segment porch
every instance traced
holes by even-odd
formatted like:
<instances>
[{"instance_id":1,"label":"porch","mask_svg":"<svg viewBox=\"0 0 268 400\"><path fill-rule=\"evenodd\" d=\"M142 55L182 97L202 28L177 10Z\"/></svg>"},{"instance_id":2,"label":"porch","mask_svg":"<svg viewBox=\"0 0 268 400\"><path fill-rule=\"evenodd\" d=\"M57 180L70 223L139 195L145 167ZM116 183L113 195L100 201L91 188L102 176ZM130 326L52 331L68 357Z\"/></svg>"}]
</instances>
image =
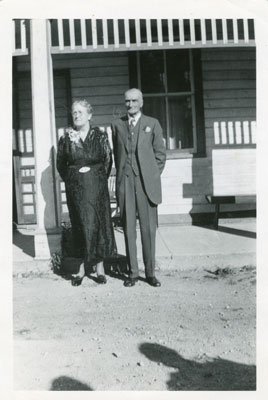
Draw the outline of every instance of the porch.
<instances>
[{"instance_id":1,"label":"porch","mask_svg":"<svg viewBox=\"0 0 268 400\"><path fill-rule=\"evenodd\" d=\"M211 268L209 269L226 268L238 268L247 265L256 266L256 222L255 218L238 218L236 219L221 219L218 231L203 226L185 225L161 225L157 231L156 242L156 269L162 271L174 270L181 271L185 270ZM51 265L46 261L40 261L36 260L35 249L35 229L21 229L13 233L13 272L14 276L41 273L47 274L51 272ZM115 229L115 234L118 251L122 259L126 257L124 238L122 231ZM143 271L142 250L140 242L140 235L138 230L137 250L138 254L139 268Z\"/></svg>"},{"instance_id":2,"label":"porch","mask_svg":"<svg viewBox=\"0 0 268 400\"><path fill-rule=\"evenodd\" d=\"M168 157L167 165L162 178L163 192L163 203L159 208L159 223L191 221L199 214L209 215L215 209L205 201L205 194L214 189L213 158L220 150L233 151L246 156L243 166L245 181L237 183L243 185L248 180L250 187L255 187L256 105L256 81L254 25L252 20L93 20L34 20L14 21L14 74L17 87L16 105L19 114L13 132L16 211L19 225L36 224L34 239L35 258L48 258L52 244L53 249L59 248L60 228L61 221L68 218L64 188L55 168L55 155L58 139L65 127L71 124L69 110L73 98L83 96L89 99L94 109L95 123L107 128L114 117L124 111L122 105L122 94L132 83L135 75L135 86L143 88L145 69L142 65L148 65L148 55L157 56L163 65L159 80L163 85L157 93L152 93L153 81L145 94L145 103L150 114L159 118L164 128ZM180 70L178 76L188 76L187 84L181 89L182 81L171 80L169 70L173 57L184 60L185 68ZM256 209L254 192L253 196L237 198L237 204L225 207L226 211L243 211ZM190 108L190 118L187 122L183 116L185 107ZM175 90L168 90L169 82L174 83ZM137 68L135 74L130 69L134 64ZM233 174L230 169L225 178ZM177 129L183 124L184 130ZM221 178L218 184L222 186Z\"/></svg>"}]
</instances>

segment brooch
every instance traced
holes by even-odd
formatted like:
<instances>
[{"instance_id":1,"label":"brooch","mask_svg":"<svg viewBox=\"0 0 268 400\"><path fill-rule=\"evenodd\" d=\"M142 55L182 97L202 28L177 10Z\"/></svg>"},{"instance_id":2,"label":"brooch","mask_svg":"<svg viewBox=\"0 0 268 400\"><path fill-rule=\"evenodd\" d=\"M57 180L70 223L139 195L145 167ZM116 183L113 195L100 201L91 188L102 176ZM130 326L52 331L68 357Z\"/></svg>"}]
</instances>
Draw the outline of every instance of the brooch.
<instances>
[{"instance_id":1,"label":"brooch","mask_svg":"<svg viewBox=\"0 0 268 400\"><path fill-rule=\"evenodd\" d=\"M84 166L86 167L81 167L79 170L80 173L85 173L89 171L90 171L90 167L88 167Z\"/></svg>"}]
</instances>

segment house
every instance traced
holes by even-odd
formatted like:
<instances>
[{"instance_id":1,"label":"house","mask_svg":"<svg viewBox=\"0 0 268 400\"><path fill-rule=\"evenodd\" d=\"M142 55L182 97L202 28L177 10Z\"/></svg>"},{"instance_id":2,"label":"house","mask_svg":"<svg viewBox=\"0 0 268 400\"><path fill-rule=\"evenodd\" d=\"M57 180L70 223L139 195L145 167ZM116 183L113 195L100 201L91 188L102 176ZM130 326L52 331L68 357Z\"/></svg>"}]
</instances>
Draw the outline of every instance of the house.
<instances>
[{"instance_id":1,"label":"house","mask_svg":"<svg viewBox=\"0 0 268 400\"><path fill-rule=\"evenodd\" d=\"M207 201L207 195L233 196L235 202L224 206L224 211L235 212L255 211L256 207L255 175L256 129L256 51L254 27L254 19L113 19L68 19L33 20L13 20L14 35L13 58L13 158L14 171L13 220L19 226L32 224L35 228L35 252L37 258L47 258L51 252L60 248L60 223L68 217L64 187L55 168L55 157L58 139L71 123L71 102L77 98L87 98L93 107L93 123L104 127L110 135L109 128L111 120L124 113L123 93L130 87L139 87L144 94L144 112L159 119L164 131L164 138L167 151L167 164L162 176L163 202L158 209L159 223L194 223L198 221L210 221L215 206Z\"/></svg>"}]
</instances>

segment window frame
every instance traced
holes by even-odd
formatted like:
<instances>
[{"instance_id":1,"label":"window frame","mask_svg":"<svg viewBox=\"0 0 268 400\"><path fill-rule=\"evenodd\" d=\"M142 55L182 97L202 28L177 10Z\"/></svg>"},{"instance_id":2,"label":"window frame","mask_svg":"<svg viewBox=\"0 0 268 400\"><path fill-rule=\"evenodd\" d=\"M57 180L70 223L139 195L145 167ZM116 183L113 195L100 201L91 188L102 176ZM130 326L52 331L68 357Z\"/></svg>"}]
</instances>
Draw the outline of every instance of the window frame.
<instances>
[{"instance_id":1,"label":"window frame","mask_svg":"<svg viewBox=\"0 0 268 400\"><path fill-rule=\"evenodd\" d=\"M197 93L196 83L197 75L202 81L201 64L199 66L198 72L195 63L195 55L193 49L187 49L189 58L190 91L184 92L168 92L167 79L167 73L166 52L172 49L158 49L155 51L159 51L163 52L164 62L164 70L165 78L164 85L165 93L143 93L144 101L147 98L158 97L156 98L165 97L165 109L167 125L167 141L169 137L169 118L168 99L172 97L180 97L191 96L192 123L193 147L183 149L178 147L175 149L170 149L166 148L168 159L203 157L205 156L204 125L204 114L202 90L202 82L200 82L198 90L202 93ZM155 50L141 50L135 52L136 56L136 68L135 66L137 85L142 92L141 81L141 75L142 75L140 59L140 55L142 51L153 51ZM200 114L198 117L197 113L202 109L202 126L200 126ZM197 108L197 100L202 103ZM201 62L201 53L200 55L200 64Z\"/></svg>"}]
</instances>

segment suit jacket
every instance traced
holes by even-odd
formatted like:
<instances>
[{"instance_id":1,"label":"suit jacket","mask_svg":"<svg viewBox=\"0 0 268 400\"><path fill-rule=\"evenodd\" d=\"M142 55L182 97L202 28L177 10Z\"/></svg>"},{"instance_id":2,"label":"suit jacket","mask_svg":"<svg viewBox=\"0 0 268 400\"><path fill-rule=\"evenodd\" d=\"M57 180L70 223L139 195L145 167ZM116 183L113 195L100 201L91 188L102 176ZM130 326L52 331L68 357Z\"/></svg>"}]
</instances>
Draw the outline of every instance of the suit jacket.
<instances>
[{"instance_id":1,"label":"suit jacket","mask_svg":"<svg viewBox=\"0 0 268 400\"><path fill-rule=\"evenodd\" d=\"M160 176L164 168L166 160L166 153L162 133L162 129L158 120L142 114L140 118L140 122L137 146L137 157L146 193L150 201L155 204L160 204L162 200L161 185ZM116 172L116 186L117 200L121 210L123 210L125 193L123 174L128 152L128 117L124 116L112 122L111 128L112 128L113 143Z\"/></svg>"}]
</instances>

